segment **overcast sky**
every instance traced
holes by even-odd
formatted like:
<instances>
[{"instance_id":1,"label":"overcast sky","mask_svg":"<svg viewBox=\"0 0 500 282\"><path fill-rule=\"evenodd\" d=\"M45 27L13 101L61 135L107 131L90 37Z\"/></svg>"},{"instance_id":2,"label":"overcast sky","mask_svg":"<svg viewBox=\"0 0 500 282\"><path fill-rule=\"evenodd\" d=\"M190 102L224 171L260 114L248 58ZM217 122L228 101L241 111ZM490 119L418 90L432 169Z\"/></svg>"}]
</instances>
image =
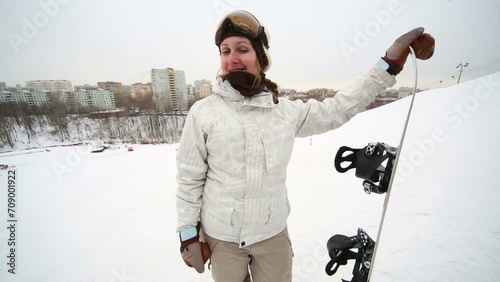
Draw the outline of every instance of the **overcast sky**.
<instances>
[{"instance_id":1,"label":"overcast sky","mask_svg":"<svg viewBox=\"0 0 500 282\"><path fill-rule=\"evenodd\" d=\"M182 1L148 0L137 1L121 0L37 0L0 1L0 81L10 86L17 84L24 86L26 80L59 79L70 80L74 85L85 84L96 85L98 81L117 81L127 84L150 81L149 71L153 68L172 68L185 71L187 84L199 79L215 80L219 69L219 54L214 42L215 29L223 15L235 9L244 9L254 14L271 33L270 48L272 65L266 76L278 83L280 87L301 90L320 88L342 89L346 84L365 72L381 56L397 37L415 27L422 26L436 38L436 49L434 57L427 61L418 61L419 87L430 88L455 84L458 73L458 63L469 63L462 74L461 82L500 71L500 0L470 0L361 0L357 1L317 0L272 1L260 0L190 0ZM399 77L397 86L413 86L414 72L410 58Z\"/></svg>"}]
</instances>

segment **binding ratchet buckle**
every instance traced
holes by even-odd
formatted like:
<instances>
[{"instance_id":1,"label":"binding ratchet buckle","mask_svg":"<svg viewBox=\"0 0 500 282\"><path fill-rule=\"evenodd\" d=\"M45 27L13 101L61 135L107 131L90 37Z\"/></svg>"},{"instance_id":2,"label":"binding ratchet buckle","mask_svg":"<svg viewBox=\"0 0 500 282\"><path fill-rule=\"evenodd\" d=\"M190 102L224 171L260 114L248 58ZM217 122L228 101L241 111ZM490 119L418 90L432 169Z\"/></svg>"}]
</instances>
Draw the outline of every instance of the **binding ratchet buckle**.
<instances>
[{"instance_id":1,"label":"binding ratchet buckle","mask_svg":"<svg viewBox=\"0 0 500 282\"><path fill-rule=\"evenodd\" d=\"M343 173L353 168L356 168L355 176L359 178L364 179L363 184L364 191L369 194L373 192L379 194L387 192L390 180L392 174L393 162L396 156L397 148L381 142L373 142L361 149L355 149L344 146L340 147L335 158L335 167L338 172ZM344 163L347 163L346 167Z\"/></svg>"}]
</instances>

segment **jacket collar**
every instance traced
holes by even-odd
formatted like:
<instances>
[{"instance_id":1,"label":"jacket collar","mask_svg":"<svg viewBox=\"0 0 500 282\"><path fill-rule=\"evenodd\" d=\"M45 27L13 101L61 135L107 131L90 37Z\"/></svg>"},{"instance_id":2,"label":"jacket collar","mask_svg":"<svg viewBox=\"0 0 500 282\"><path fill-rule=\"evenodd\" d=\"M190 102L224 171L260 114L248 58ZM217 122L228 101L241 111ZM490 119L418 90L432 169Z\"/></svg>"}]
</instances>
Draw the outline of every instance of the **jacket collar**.
<instances>
[{"instance_id":1,"label":"jacket collar","mask_svg":"<svg viewBox=\"0 0 500 282\"><path fill-rule=\"evenodd\" d=\"M219 77L213 89L213 93L227 99L231 101L237 101L242 102L242 106L248 106L268 108L273 108L274 104L272 96L269 92L262 92L252 97L245 97L241 95L238 91L234 89L228 81L224 81Z\"/></svg>"}]
</instances>

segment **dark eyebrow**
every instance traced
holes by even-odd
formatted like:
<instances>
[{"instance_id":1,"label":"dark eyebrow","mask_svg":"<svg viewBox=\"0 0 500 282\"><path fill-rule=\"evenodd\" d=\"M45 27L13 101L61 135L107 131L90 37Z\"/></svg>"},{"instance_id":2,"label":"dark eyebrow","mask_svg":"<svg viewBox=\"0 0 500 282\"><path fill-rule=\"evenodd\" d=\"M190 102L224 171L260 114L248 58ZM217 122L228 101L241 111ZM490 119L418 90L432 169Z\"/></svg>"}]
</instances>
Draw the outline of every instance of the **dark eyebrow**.
<instances>
[{"instance_id":1,"label":"dark eyebrow","mask_svg":"<svg viewBox=\"0 0 500 282\"><path fill-rule=\"evenodd\" d=\"M239 40L241 41L237 41L236 44L236 45L243 44L251 46L251 43L247 42L243 40ZM225 43L224 43L220 45L221 47L224 46L229 46L229 44Z\"/></svg>"}]
</instances>

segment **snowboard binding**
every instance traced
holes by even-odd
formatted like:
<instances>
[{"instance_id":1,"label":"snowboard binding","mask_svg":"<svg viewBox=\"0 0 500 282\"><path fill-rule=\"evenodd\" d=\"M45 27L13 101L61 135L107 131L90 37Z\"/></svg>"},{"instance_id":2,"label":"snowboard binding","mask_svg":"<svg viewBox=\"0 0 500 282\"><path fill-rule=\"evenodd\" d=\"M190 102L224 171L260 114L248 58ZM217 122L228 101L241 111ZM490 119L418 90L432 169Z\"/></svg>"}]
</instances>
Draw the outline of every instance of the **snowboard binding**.
<instances>
[{"instance_id":1,"label":"snowboard binding","mask_svg":"<svg viewBox=\"0 0 500 282\"><path fill-rule=\"evenodd\" d=\"M327 275L331 276L336 273L336 272L341 265L346 265L349 259L353 259L356 261L352 272L353 276L352 280L348 281L341 278L342 282L367 282L371 261L375 246L375 241L373 241L363 229L359 228L358 229L357 235L349 237L338 234L333 236L328 240L327 245L328 252L331 259L327 264L325 270ZM358 249L357 253L350 250L352 249Z\"/></svg>"},{"instance_id":2,"label":"snowboard binding","mask_svg":"<svg viewBox=\"0 0 500 282\"><path fill-rule=\"evenodd\" d=\"M389 186L390 180L392 173L393 163L396 156L397 148L381 142L373 142L361 149L355 149L345 146L340 147L335 158L335 167L338 172L343 173L353 168L356 168L355 176L359 178L364 179L363 184L364 191L369 194L373 192L379 194L386 193ZM387 162L385 166L383 164L387 159ZM343 163L348 163L346 167Z\"/></svg>"}]
</instances>

